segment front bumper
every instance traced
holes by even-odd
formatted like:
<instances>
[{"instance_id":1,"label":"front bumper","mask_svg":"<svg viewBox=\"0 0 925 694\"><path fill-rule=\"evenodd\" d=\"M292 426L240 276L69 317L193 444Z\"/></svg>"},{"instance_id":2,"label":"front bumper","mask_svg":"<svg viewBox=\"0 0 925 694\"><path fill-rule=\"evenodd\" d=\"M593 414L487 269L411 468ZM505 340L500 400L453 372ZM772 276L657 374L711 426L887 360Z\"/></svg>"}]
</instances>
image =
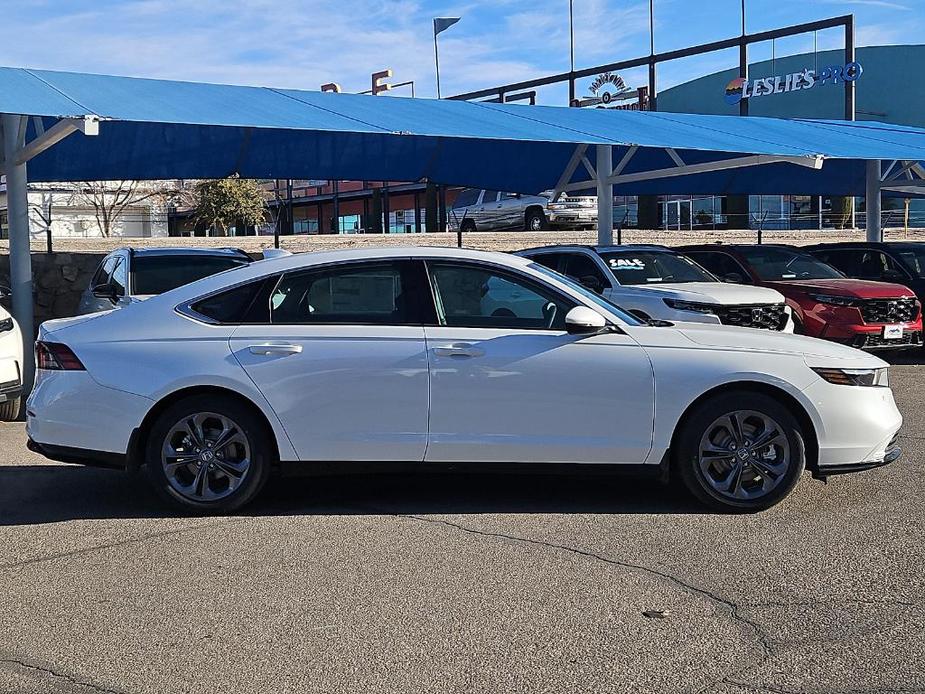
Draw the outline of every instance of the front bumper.
<instances>
[{"instance_id":1,"label":"front bumper","mask_svg":"<svg viewBox=\"0 0 925 694\"><path fill-rule=\"evenodd\" d=\"M560 226L571 225L596 225L597 221L597 217L596 210L590 211L575 209L565 209L563 210L547 210L546 213L547 220L550 225Z\"/></svg>"},{"instance_id":2,"label":"front bumper","mask_svg":"<svg viewBox=\"0 0 925 694\"><path fill-rule=\"evenodd\" d=\"M820 466L813 473L814 478L825 480L829 476L848 474L865 471L885 466L901 458L902 454L902 450L896 441L895 436L885 450L883 456L876 459L854 464L848 464Z\"/></svg>"},{"instance_id":3,"label":"front bumper","mask_svg":"<svg viewBox=\"0 0 925 694\"><path fill-rule=\"evenodd\" d=\"M18 380L0 383L0 403L11 401L20 398L22 394L22 383Z\"/></svg>"}]
</instances>

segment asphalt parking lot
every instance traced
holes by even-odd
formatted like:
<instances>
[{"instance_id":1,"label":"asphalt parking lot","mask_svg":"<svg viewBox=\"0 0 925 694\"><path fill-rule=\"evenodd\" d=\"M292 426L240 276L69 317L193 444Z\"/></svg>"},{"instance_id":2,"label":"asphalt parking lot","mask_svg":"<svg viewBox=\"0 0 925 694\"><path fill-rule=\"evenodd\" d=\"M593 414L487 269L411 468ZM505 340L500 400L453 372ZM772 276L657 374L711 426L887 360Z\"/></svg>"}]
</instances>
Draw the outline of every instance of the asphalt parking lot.
<instances>
[{"instance_id":1,"label":"asphalt parking lot","mask_svg":"<svg viewBox=\"0 0 925 694\"><path fill-rule=\"evenodd\" d=\"M621 477L600 479L449 476L349 477L276 481L248 515L224 518L177 518L149 493L142 480L111 472L48 463L25 450L22 424L0 425L0 691L17 693L170 692L900 692L925 691L925 616L922 611L925 516L925 482L919 468L925 457L925 367L910 363L893 368L894 389L907 422L901 441L907 455L891 467L820 483L806 477L786 502L754 517L711 515L652 482Z\"/></svg>"}]
</instances>

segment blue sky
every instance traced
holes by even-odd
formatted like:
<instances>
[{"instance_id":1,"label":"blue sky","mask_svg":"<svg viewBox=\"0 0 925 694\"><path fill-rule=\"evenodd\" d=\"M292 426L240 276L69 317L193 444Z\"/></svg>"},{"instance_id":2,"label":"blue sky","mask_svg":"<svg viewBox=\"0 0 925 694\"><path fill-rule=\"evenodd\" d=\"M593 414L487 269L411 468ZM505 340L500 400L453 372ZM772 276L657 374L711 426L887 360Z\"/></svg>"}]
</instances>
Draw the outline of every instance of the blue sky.
<instances>
[{"instance_id":1,"label":"blue sky","mask_svg":"<svg viewBox=\"0 0 925 694\"><path fill-rule=\"evenodd\" d=\"M371 71L393 67L396 81L415 80L419 97L435 93L431 20L435 16L461 16L462 21L441 35L441 64L444 95L539 76L568 69L568 0L339 0L335 2L303 0L1 0L4 21L0 31L0 65L97 72L154 77L315 89L325 82L338 81L347 92L368 89ZM747 0L749 32L852 12L856 15L859 45L921 43L925 24L925 0ZM578 68L648 53L648 0L574 0ZM655 0L657 51L733 36L739 32L739 0ZM681 61L660 68L659 88L737 64L735 51ZM813 50L812 36L779 41L775 47L777 56ZM841 34L836 29L818 34L819 49L841 47ZM646 83L644 71L625 73L626 81L634 86ZM771 45L756 46L751 59L770 58ZM560 92L541 93L541 102L562 101Z\"/></svg>"}]
</instances>

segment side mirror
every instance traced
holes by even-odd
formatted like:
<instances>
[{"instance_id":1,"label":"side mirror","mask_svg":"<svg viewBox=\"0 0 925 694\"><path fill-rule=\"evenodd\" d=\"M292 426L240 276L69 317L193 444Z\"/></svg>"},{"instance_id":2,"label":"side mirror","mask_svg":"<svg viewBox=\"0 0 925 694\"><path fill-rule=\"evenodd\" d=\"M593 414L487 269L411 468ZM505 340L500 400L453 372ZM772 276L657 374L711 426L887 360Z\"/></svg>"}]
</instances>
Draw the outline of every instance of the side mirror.
<instances>
[{"instance_id":1,"label":"side mirror","mask_svg":"<svg viewBox=\"0 0 925 694\"><path fill-rule=\"evenodd\" d=\"M603 284L599 278L593 275L588 275L578 278L579 283L586 288L598 294L602 294L604 289Z\"/></svg>"},{"instance_id":2,"label":"side mirror","mask_svg":"<svg viewBox=\"0 0 925 694\"><path fill-rule=\"evenodd\" d=\"M91 288L91 292L95 297L109 300L115 304L117 300L117 297L113 288L109 283L100 283Z\"/></svg>"},{"instance_id":3,"label":"side mirror","mask_svg":"<svg viewBox=\"0 0 925 694\"><path fill-rule=\"evenodd\" d=\"M745 283L745 278L739 273L735 272L731 272L724 275L721 279L725 282L734 283L740 284Z\"/></svg>"},{"instance_id":4,"label":"side mirror","mask_svg":"<svg viewBox=\"0 0 925 694\"><path fill-rule=\"evenodd\" d=\"M566 315L565 319L566 329L569 334L580 335L595 334L605 329L607 325L607 321L603 316L592 309L584 306L577 306L569 311Z\"/></svg>"}]
</instances>

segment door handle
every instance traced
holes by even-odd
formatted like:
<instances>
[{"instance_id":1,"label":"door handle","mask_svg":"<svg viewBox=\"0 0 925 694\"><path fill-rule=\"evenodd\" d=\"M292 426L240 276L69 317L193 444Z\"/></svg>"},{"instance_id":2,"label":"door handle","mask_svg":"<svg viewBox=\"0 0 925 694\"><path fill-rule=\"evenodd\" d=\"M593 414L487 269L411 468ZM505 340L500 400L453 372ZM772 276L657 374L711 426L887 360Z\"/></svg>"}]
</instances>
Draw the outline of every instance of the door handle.
<instances>
[{"instance_id":1,"label":"door handle","mask_svg":"<svg viewBox=\"0 0 925 694\"><path fill-rule=\"evenodd\" d=\"M484 350L467 343L455 343L436 347L432 350L436 356L443 357L478 357L484 355Z\"/></svg>"},{"instance_id":2,"label":"door handle","mask_svg":"<svg viewBox=\"0 0 925 694\"><path fill-rule=\"evenodd\" d=\"M297 344L262 344L260 345L250 345L248 349L252 355L280 355L297 354L302 352L302 346Z\"/></svg>"}]
</instances>

